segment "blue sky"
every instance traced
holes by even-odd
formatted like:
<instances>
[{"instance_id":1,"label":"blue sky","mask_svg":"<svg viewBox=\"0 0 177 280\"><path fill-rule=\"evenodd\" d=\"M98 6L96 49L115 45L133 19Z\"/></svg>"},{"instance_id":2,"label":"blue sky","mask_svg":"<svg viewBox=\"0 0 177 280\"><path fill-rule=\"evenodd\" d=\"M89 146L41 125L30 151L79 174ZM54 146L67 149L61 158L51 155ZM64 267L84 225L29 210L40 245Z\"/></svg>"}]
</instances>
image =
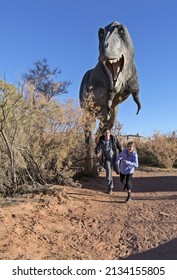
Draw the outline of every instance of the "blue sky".
<instances>
[{"instance_id":1,"label":"blue sky","mask_svg":"<svg viewBox=\"0 0 177 280\"><path fill-rule=\"evenodd\" d=\"M19 79L20 75L27 71L37 59L46 58L51 67L58 67L62 72L58 80L70 80L72 83L68 90L68 94L64 95L64 99L73 98L78 100L81 80L85 72L95 66L98 60L98 29L114 21L118 21L124 24L128 29L134 42L135 52L135 61L138 72L140 87L140 96L142 108L138 116L136 113L136 105L131 96L123 103L119 105L118 119L123 125L122 134L134 134L138 133L145 136L150 136L156 131L163 133L169 133L173 131L177 131L177 18L176 14L177 8L177 1L175 0L101 0L21 0L0 0L1 15L0 20L1 41L0 46L0 79L6 77L6 81L14 83Z\"/></svg>"}]
</instances>

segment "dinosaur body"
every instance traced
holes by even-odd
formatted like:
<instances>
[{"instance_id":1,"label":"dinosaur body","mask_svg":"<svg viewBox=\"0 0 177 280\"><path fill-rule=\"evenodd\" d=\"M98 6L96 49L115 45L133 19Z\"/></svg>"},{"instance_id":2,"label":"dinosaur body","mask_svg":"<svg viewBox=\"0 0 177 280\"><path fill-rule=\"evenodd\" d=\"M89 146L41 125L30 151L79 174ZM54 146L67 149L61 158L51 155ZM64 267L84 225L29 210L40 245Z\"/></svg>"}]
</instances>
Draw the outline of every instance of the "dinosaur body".
<instances>
[{"instance_id":1,"label":"dinosaur body","mask_svg":"<svg viewBox=\"0 0 177 280\"><path fill-rule=\"evenodd\" d=\"M102 128L106 126L110 128L114 125L117 113L117 105L127 99L130 94L132 94L134 100L137 104L138 108L137 114L141 107L138 95L139 93L139 86L136 68L134 61L134 49L132 40L126 27L118 22L113 22L104 28L100 28L98 32L99 40L99 60L95 68L86 72L81 83L80 90L80 96L81 108L83 103L91 93L93 95L93 99L95 106L99 107L98 114L101 123L100 124Z\"/></svg>"},{"instance_id":2,"label":"dinosaur body","mask_svg":"<svg viewBox=\"0 0 177 280\"><path fill-rule=\"evenodd\" d=\"M99 41L99 56L97 65L92 69L86 72L82 80L80 88L80 103L82 108L89 97L92 96L95 107L98 107L96 116L100 121L99 129L100 133L103 129L107 128L111 129L115 122L119 104L127 99L131 94L138 107L137 114L141 107L141 106L138 94L139 94L139 86L137 72L134 60L134 48L132 40L126 27L118 22L114 22L104 27L99 29L98 33ZM89 139L94 138L91 130L86 133L87 137L87 141L89 144ZM85 110L89 111L88 105ZM91 119L92 123L93 119Z\"/></svg>"}]
</instances>

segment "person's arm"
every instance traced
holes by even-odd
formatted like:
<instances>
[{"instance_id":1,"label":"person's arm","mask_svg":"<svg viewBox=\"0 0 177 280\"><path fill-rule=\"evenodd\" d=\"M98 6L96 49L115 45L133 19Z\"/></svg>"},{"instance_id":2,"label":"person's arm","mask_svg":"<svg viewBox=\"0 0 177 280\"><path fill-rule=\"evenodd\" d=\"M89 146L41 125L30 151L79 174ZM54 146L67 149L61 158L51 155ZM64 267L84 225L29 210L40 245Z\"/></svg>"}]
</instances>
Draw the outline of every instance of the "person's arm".
<instances>
[{"instance_id":1,"label":"person's arm","mask_svg":"<svg viewBox=\"0 0 177 280\"><path fill-rule=\"evenodd\" d=\"M101 144L101 141L100 140L97 144L96 148L95 149L95 153L98 158L101 154L102 150Z\"/></svg>"},{"instance_id":2,"label":"person's arm","mask_svg":"<svg viewBox=\"0 0 177 280\"><path fill-rule=\"evenodd\" d=\"M116 162L116 164L119 164L121 159L122 159L123 155L123 150L121 153L117 155Z\"/></svg>"},{"instance_id":3,"label":"person's arm","mask_svg":"<svg viewBox=\"0 0 177 280\"><path fill-rule=\"evenodd\" d=\"M119 151L120 154L122 151L122 147L118 139L116 137L115 140L116 147Z\"/></svg>"},{"instance_id":4,"label":"person's arm","mask_svg":"<svg viewBox=\"0 0 177 280\"><path fill-rule=\"evenodd\" d=\"M130 166L135 167L137 168L139 164L138 161L138 156L136 152L133 156L133 157L132 161L125 160L125 162L124 160L125 164Z\"/></svg>"}]
</instances>

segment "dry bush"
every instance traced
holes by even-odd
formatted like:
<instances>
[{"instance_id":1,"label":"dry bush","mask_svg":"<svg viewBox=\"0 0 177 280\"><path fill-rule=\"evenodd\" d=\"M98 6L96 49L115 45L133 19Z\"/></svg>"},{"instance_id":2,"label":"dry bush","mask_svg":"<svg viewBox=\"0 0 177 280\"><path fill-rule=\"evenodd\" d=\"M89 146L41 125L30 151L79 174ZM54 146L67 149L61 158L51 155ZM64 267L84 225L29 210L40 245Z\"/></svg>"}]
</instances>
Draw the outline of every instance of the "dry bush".
<instances>
[{"instance_id":1,"label":"dry bush","mask_svg":"<svg viewBox=\"0 0 177 280\"><path fill-rule=\"evenodd\" d=\"M137 146L140 162L146 164L157 165L161 167L169 168L169 169L173 167L177 159L177 138L175 133L174 132L169 134L161 134L158 132L156 132L151 139L143 143L139 143Z\"/></svg>"},{"instance_id":2,"label":"dry bush","mask_svg":"<svg viewBox=\"0 0 177 280\"><path fill-rule=\"evenodd\" d=\"M124 124L122 124L117 120L116 120L114 125L112 129L111 130L111 134L115 136L120 136L123 125Z\"/></svg>"},{"instance_id":3,"label":"dry bush","mask_svg":"<svg viewBox=\"0 0 177 280\"><path fill-rule=\"evenodd\" d=\"M157 160L155 156L152 152L149 151L149 146L150 140L148 140L145 142L135 141L136 148L138 153L139 164L150 166L157 166L159 165Z\"/></svg>"},{"instance_id":4,"label":"dry bush","mask_svg":"<svg viewBox=\"0 0 177 280\"><path fill-rule=\"evenodd\" d=\"M81 126L83 127L85 134L85 140L86 144L92 143L89 141L92 141L91 136L93 136L94 131L96 127L96 119L98 119L100 118L100 114L99 113L100 107L96 106L95 107L94 97L93 93L89 93L83 101L81 105L83 109L82 114Z\"/></svg>"},{"instance_id":5,"label":"dry bush","mask_svg":"<svg viewBox=\"0 0 177 280\"><path fill-rule=\"evenodd\" d=\"M4 195L12 195L18 190L20 185L30 183L35 184L37 183L47 185L45 184L56 182L64 184L71 183L73 177L76 171L73 166L73 161L79 161L84 155L84 149L82 150L84 139L84 134L81 125L81 112L71 99L64 104L62 104L51 99L49 100L42 95L37 97L34 101L33 87L26 85L25 91L19 91L13 86L1 80L0 85L0 140L1 164L0 169L1 183L0 192ZM26 94L27 90L29 94Z\"/></svg>"},{"instance_id":6,"label":"dry bush","mask_svg":"<svg viewBox=\"0 0 177 280\"><path fill-rule=\"evenodd\" d=\"M7 188L9 193L12 193L13 189L17 186L18 182L16 166L18 164L19 167L23 166L23 160L19 154L17 146L21 139L21 130L23 123L25 120L25 113L23 116L21 113L21 108L25 108L24 104L25 104L22 94L18 93L17 89L14 86L3 81L0 81L0 127L1 161L1 184Z\"/></svg>"},{"instance_id":7,"label":"dry bush","mask_svg":"<svg viewBox=\"0 0 177 280\"><path fill-rule=\"evenodd\" d=\"M167 168L172 168L177 158L177 138L175 133L167 134L161 134L157 132L153 135L153 139L150 142L148 151L152 153L156 158L159 164L160 165Z\"/></svg>"}]
</instances>

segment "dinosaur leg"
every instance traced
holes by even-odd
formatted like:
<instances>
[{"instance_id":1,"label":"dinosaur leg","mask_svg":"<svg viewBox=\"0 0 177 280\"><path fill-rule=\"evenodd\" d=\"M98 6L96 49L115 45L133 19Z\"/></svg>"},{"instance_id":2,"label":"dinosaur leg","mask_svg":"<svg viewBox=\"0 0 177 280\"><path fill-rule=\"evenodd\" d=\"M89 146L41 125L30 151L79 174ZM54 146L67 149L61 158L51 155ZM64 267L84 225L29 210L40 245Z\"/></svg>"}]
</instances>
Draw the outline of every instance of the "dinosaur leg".
<instances>
[{"instance_id":1,"label":"dinosaur leg","mask_svg":"<svg viewBox=\"0 0 177 280\"><path fill-rule=\"evenodd\" d=\"M85 125L85 134L86 152L86 157L84 165L84 173L89 176L96 176L97 174L97 164L95 156L95 136L94 129L95 131L96 122L95 118L90 114L87 113L89 112L85 112L84 121Z\"/></svg>"},{"instance_id":2,"label":"dinosaur leg","mask_svg":"<svg viewBox=\"0 0 177 280\"><path fill-rule=\"evenodd\" d=\"M104 129L110 129L114 126L118 110L118 106L117 106L112 109L111 110L110 118L107 121L107 116L105 115L103 119L100 122L99 127L97 131L97 135L99 135L103 133Z\"/></svg>"},{"instance_id":3,"label":"dinosaur leg","mask_svg":"<svg viewBox=\"0 0 177 280\"><path fill-rule=\"evenodd\" d=\"M107 120L108 122L111 117L112 113L112 104L115 94L114 92L111 92L110 95L108 102L107 113Z\"/></svg>"},{"instance_id":4,"label":"dinosaur leg","mask_svg":"<svg viewBox=\"0 0 177 280\"><path fill-rule=\"evenodd\" d=\"M114 126L117 114L118 110L118 106L117 106L113 108L111 112L110 119L108 121L109 127L110 129Z\"/></svg>"}]
</instances>

